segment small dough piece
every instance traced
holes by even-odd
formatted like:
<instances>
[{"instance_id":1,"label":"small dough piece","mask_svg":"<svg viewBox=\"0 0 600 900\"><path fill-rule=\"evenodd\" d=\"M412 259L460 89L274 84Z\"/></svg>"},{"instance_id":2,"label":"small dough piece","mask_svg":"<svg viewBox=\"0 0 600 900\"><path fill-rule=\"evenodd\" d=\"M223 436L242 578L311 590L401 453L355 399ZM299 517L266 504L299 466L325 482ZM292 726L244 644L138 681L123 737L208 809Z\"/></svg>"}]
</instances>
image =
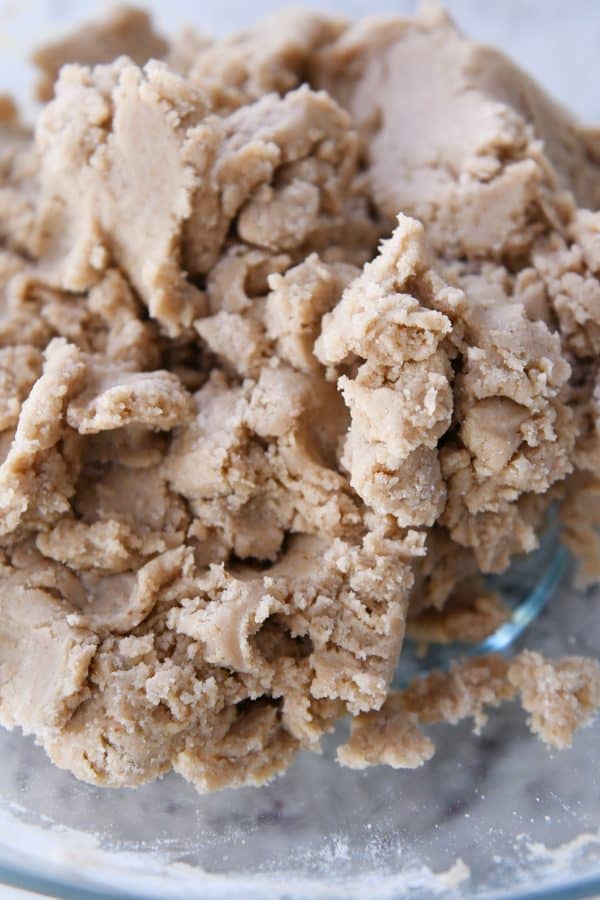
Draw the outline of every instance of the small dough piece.
<instances>
[{"instance_id":1,"label":"small dough piece","mask_svg":"<svg viewBox=\"0 0 600 900\"><path fill-rule=\"evenodd\" d=\"M449 497L440 522L447 527L453 540L474 550L481 571L501 571L515 552L528 552L536 545L535 530L527 520L527 494L545 494L555 482L564 479L572 470L572 456L576 435L575 423L565 393L572 370L562 352L560 336L542 320L530 317L519 293L519 284L504 268L488 263L475 267L447 269L447 275L462 287L466 296L462 319L461 373L455 378L455 398L458 427L456 435L440 452L441 466Z\"/></svg>"},{"instance_id":2,"label":"small dough piece","mask_svg":"<svg viewBox=\"0 0 600 900\"><path fill-rule=\"evenodd\" d=\"M165 473L173 489L188 499L192 512L207 528L218 529L227 544L238 557L274 560L287 531L347 536L355 534L360 523L360 512L346 481L336 468L336 445L346 425L343 403L332 385L319 378L303 375L282 367L264 369L256 385L230 386L221 373L213 372L208 382L196 395L197 414L190 424L176 434L165 459Z\"/></svg>"},{"instance_id":3,"label":"small dough piece","mask_svg":"<svg viewBox=\"0 0 600 900\"><path fill-rule=\"evenodd\" d=\"M103 520L88 524L66 516L61 519L47 532L39 533L36 542L37 548L47 557L75 568L81 573L90 568L118 572L131 569L138 563L144 549L153 552L165 545L162 539L148 547L148 539L144 540L126 523L113 519Z\"/></svg>"},{"instance_id":4,"label":"small dough piece","mask_svg":"<svg viewBox=\"0 0 600 900\"><path fill-rule=\"evenodd\" d=\"M352 359L363 361L352 379L343 374L337 382L352 415L342 461L350 473L350 482L364 501L379 513L393 515L400 526L432 525L445 507L445 491L437 456L437 442L451 424L453 407L452 377L447 346L453 323L444 310L455 316L463 301L462 293L447 287L428 267L422 225L401 215L392 238L383 244L379 256L364 267L362 274L347 287L338 306L324 318L321 336L314 347L318 358L326 365L338 365Z\"/></svg>"},{"instance_id":5,"label":"small dough piece","mask_svg":"<svg viewBox=\"0 0 600 900\"><path fill-rule=\"evenodd\" d=\"M114 366L101 360L90 360L84 390L70 401L67 409L66 418L69 425L81 434L91 434L132 425L168 431L186 421L192 414L192 399L176 376L169 372L159 370L145 373L114 370Z\"/></svg>"},{"instance_id":6,"label":"small dough piece","mask_svg":"<svg viewBox=\"0 0 600 900\"><path fill-rule=\"evenodd\" d=\"M216 313L222 310L232 313L243 313L250 310L254 305L254 300L265 296L268 290L268 279L271 274L285 272L292 263L291 255L284 253L274 254L266 250L247 246L241 243L234 243L225 249L223 254L208 275L206 288L210 312Z\"/></svg>"},{"instance_id":7,"label":"small dough piece","mask_svg":"<svg viewBox=\"0 0 600 900\"><path fill-rule=\"evenodd\" d=\"M130 573L104 576L95 573L83 574L81 579L86 591L85 601L80 605L82 621L97 633L129 633L144 621L153 610L165 588L189 568L191 554L182 546L159 555L139 568L135 574Z\"/></svg>"},{"instance_id":8,"label":"small dough piece","mask_svg":"<svg viewBox=\"0 0 600 900\"><path fill-rule=\"evenodd\" d=\"M319 369L319 363L314 354L314 345L319 333L322 318L337 302L343 290L361 271L350 263L324 264L316 254L311 254L301 263L289 269L283 274L274 273L269 276L269 291L264 312L268 336L276 342L277 355L294 368L309 373Z\"/></svg>"},{"instance_id":9,"label":"small dough piece","mask_svg":"<svg viewBox=\"0 0 600 900\"><path fill-rule=\"evenodd\" d=\"M507 680L508 662L496 653L484 656L471 658L452 665L449 673L434 671L423 677L414 679L402 694L406 709L417 714L420 720L425 723L446 722L454 724L465 718L473 718L476 733L480 731L487 721L486 706L499 706L502 702L513 698L516 689Z\"/></svg>"},{"instance_id":10,"label":"small dough piece","mask_svg":"<svg viewBox=\"0 0 600 900\"><path fill-rule=\"evenodd\" d=\"M573 215L565 235L554 233L536 243L532 255L532 268L545 293L549 305L556 315L563 344L567 350L579 359L587 360L597 356L600 351L600 257L599 243L600 214L586 210L579 210Z\"/></svg>"},{"instance_id":11,"label":"small dough piece","mask_svg":"<svg viewBox=\"0 0 600 900\"><path fill-rule=\"evenodd\" d=\"M257 379L273 355L291 367L308 374L321 372L322 367L313 352L313 346L318 335L323 314L335 305L344 287L359 273L359 269L347 262L325 262L314 252L297 265L290 265L292 258L283 254L271 254L234 245L222 258L213 271L212 280L208 285L209 303L217 312L194 322L195 328L226 370Z\"/></svg>"},{"instance_id":12,"label":"small dough piece","mask_svg":"<svg viewBox=\"0 0 600 900\"><path fill-rule=\"evenodd\" d=\"M361 714L353 719L350 741L338 748L337 757L340 764L351 769L363 769L375 765L388 765L395 769L412 769L420 767L434 755L435 747L432 741L425 735L420 726L418 714L407 711L400 694L394 694L386 702L381 710Z\"/></svg>"},{"instance_id":13,"label":"small dough piece","mask_svg":"<svg viewBox=\"0 0 600 900\"><path fill-rule=\"evenodd\" d=\"M207 383L195 396L197 413L190 423L176 434L165 459L165 474L173 490L187 498L193 514L208 526L223 531L226 540L239 556L255 556L269 559L275 556L283 538L283 532L274 513L262 506L258 495L268 476L269 466L264 448L252 437L245 424L246 399L244 387L229 386L221 373L213 372Z\"/></svg>"},{"instance_id":14,"label":"small dough piece","mask_svg":"<svg viewBox=\"0 0 600 900\"><path fill-rule=\"evenodd\" d=\"M36 142L42 154L39 224L34 247L36 254L51 262L57 282L67 290L86 290L96 284L112 258L123 269L155 317L174 334L191 321L195 310L202 307L202 294L186 278L180 267L180 233L183 220L191 214L190 202L194 187L193 148L188 139L207 111L201 95L156 61L148 64L146 74L123 58L113 64L90 69L75 65L64 66L56 85L56 97L43 110L36 128ZM195 133L203 146L208 160L218 138L209 127ZM146 130L152 134L152 152L141 157L137 151L139 135ZM156 186L150 197L146 188L151 181Z\"/></svg>"},{"instance_id":15,"label":"small dough piece","mask_svg":"<svg viewBox=\"0 0 600 900\"><path fill-rule=\"evenodd\" d=\"M126 280L117 269L109 269L102 280L91 289L88 298L88 304L91 314L100 317L107 330L106 338L102 346L94 348L100 350L110 359L136 369L145 370L154 370L160 367L160 358L159 337L154 323L143 320L143 308Z\"/></svg>"},{"instance_id":16,"label":"small dough piece","mask_svg":"<svg viewBox=\"0 0 600 900\"><path fill-rule=\"evenodd\" d=\"M546 661L540 654L530 651L523 651L511 665L508 674L510 682L520 691L522 707L530 714L528 721L531 731L541 737L544 742L561 750L571 745L575 730L587 721L600 707L600 662L579 657L569 657L556 661Z\"/></svg>"},{"instance_id":17,"label":"small dough piece","mask_svg":"<svg viewBox=\"0 0 600 900\"><path fill-rule=\"evenodd\" d=\"M42 102L52 99L55 81L62 66L73 62L91 66L101 63L108 63L123 55L130 57L137 64L142 65L149 59L162 59L168 51L168 43L154 31L149 14L142 9L125 5L114 6L100 18L84 25L60 39L36 48L30 59L41 72L36 87L37 98Z\"/></svg>"},{"instance_id":18,"label":"small dough piece","mask_svg":"<svg viewBox=\"0 0 600 900\"><path fill-rule=\"evenodd\" d=\"M6 458L0 467L0 534L6 536L19 529L33 530L50 524L69 508L69 499L74 492L78 468L78 458L75 452L78 437L71 432L65 421L66 410L70 399L82 386L85 376L86 367L79 351L63 339L55 339L47 348L43 373L33 386L21 410L13 443Z\"/></svg>"},{"instance_id":19,"label":"small dough piece","mask_svg":"<svg viewBox=\"0 0 600 900\"><path fill-rule=\"evenodd\" d=\"M496 655L476 657L454 665L449 672L435 671L421 678L414 679L406 690L392 693L381 710L362 714L353 720L349 742L338 749L338 761L353 768L364 768L370 765L386 764L396 768L414 768L432 757L435 747L419 728L419 723L447 722L454 724L462 719L473 717L478 732L488 719L483 709L487 706L496 707L520 693L522 707L531 714L528 722L530 729L547 743L559 749L570 746L574 731L600 709L600 663L575 656L549 662L537 653L525 650L510 663Z\"/></svg>"},{"instance_id":20,"label":"small dough piece","mask_svg":"<svg viewBox=\"0 0 600 900\"><path fill-rule=\"evenodd\" d=\"M270 349L260 312L256 303L247 316L222 310L213 315L197 320L194 324L196 331L206 342L211 351L215 353L224 367L242 376L256 377L270 355Z\"/></svg>"},{"instance_id":21,"label":"small dough piece","mask_svg":"<svg viewBox=\"0 0 600 900\"><path fill-rule=\"evenodd\" d=\"M276 705L259 700L253 701L247 709L238 713L226 734L218 740L209 742L205 745L196 744L179 752L174 760L173 768L191 783L202 794L227 787L254 786L264 785L285 771L291 764L298 752L298 742L282 726Z\"/></svg>"},{"instance_id":22,"label":"small dough piece","mask_svg":"<svg viewBox=\"0 0 600 900\"><path fill-rule=\"evenodd\" d=\"M485 723L484 705L498 706L502 701L514 697L515 690L507 681L508 664L499 656L490 655L485 657L477 657L454 665L449 672L434 671L423 677L414 679L404 691L392 692L381 709L355 717L352 722L349 742L338 748L338 759L341 764L360 769L379 764L387 764L395 768L416 768L431 758L436 747L421 729L421 723L449 722L454 724L464 718L473 717L478 732Z\"/></svg>"}]
</instances>

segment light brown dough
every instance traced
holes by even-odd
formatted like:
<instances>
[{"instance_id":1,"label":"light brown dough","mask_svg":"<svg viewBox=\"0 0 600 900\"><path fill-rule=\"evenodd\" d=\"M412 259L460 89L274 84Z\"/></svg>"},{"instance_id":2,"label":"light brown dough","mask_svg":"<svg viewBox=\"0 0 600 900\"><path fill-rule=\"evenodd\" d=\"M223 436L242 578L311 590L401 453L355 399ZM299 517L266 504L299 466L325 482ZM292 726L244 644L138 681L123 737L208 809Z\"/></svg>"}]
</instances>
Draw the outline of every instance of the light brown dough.
<instances>
[{"instance_id":1,"label":"light brown dough","mask_svg":"<svg viewBox=\"0 0 600 900\"><path fill-rule=\"evenodd\" d=\"M456 317L464 299L460 291L453 291L428 268L421 225L402 216L392 238L382 245L379 256L349 285L335 309L325 317L320 338L314 348L318 357L327 366L357 359L363 360L352 379L342 374L337 383L351 414L351 423L345 441L342 464L350 471L350 482L365 503L381 514L394 516L399 526L432 525L443 511L446 496L437 454L437 442L451 424L453 407L449 353L443 345L452 331L452 317Z\"/></svg>"},{"instance_id":2,"label":"light brown dough","mask_svg":"<svg viewBox=\"0 0 600 900\"><path fill-rule=\"evenodd\" d=\"M527 76L498 51L472 42L461 35L445 11L431 7L412 19L369 18L352 26L331 46L320 49L311 60L310 82L325 89L351 112L368 145L369 175L373 197L384 215L392 222L399 209L424 221L431 244L444 256L494 257L519 254L529 246L547 216L554 226L560 219L560 198L552 196L558 186L572 191L577 201L593 208L600 205L600 140L597 131L585 130Z\"/></svg>"},{"instance_id":3,"label":"light brown dough","mask_svg":"<svg viewBox=\"0 0 600 900\"><path fill-rule=\"evenodd\" d=\"M33 253L52 260L53 276L64 289L79 290L93 286L112 258L124 271L152 314L173 337L205 311L205 296L189 278L203 276L216 264L232 221L241 239L276 251L304 247L314 234L321 244L341 229L355 171L357 143L348 116L325 95L303 87L281 99L271 94L220 119L213 114L202 92L155 60L141 70L124 60L92 70L70 65L61 70L55 98L41 114L36 133L42 160L40 177L42 196ZM152 153L139 156L137 135L147 129L153 134ZM301 204L301 215L285 215L289 202Z\"/></svg>"},{"instance_id":4,"label":"light brown dough","mask_svg":"<svg viewBox=\"0 0 600 900\"><path fill-rule=\"evenodd\" d=\"M56 764L95 784L134 787L174 769L201 791L262 783L286 770L300 750L314 750L340 716L351 715L351 737L338 753L345 766L417 767L435 752L423 725L471 717L482 728L488 708L519 694L535 734L561 748L600 705L600 672L591 659L544 660L536 653L471 659L389 692L406 630L419 642L481 641L505 620L506 609L480 578L536 547L550 503L561 503L567 543L585 556L587 576L597 578L600 454L600 214L576 204L599 204L599 133L579 126L501 55L468 42L442 14L352 24L303 11L281 13L241 33L215 40L189 30L171 45L155 34L146 13L125 7L36 53L46 104L31 135L9 100L0 98L0 723L32 733Z\"/></svg>"},{"instance_id":5,"label":"light brown dough","mask_svg":"<svg viewBox=\"0 0 600 900\"><path fill-rule=\"evenodd\" d=\"M30 57L41 73L36 86L37 98L43 102L52 99L54 84L60 69L64 64L75 63L90 65L110 62L120 56L126 55L141 66L149 59L160 59L168 52L169 44L155 32L147 12L134 7L121 5L112 7L104 16L93 23L85 24L74 32L36 49Z\"/></svg>"},{"instance_id":6,"label":"light brown dough","mask_svg":"<svg viewBox=\"0 0 600 900\"><path fill-rule=\"evenodd\" d=\"M12 99L4 95L0 95L0 240L10 249L22 251L28 247L30 236L35 224L35 200L37 191L36 178L38 159L33 148L29 129L20 121L18 111Z\"/></svg>"},{"instance_id":7,"label":"light brown dough","mask_svg":"<svg viewBox=\"0 0 600 900\"><path fill-rule=\"evenodd\" d=\"M217 41L196 38L191 57L184 64L182 58L190 53L180 49L180 42L176 41L172 53L191 82L199 86L210 97L213 108L221 113L240 107L270 93L284 94L298 86L304 79L303 75L312 55L318 47L329 44L345 29L345 20L328 18L313 12L298 8L275 11L255 26Z\"/></svg>"},{"instance_id":8,"label":"light brown dough","mask_svg":"<svg viewBox=\"0 0 600 900\"><path fill-rule=\"evenodd\" d=\"M77 436L70 431L65 421L66 407L71 397L81 388L85 375L85 366L77 349L61 339L57 339L48 346L43 373L33 386L21 409L14 438L7 456L0 468L0 534L9 535L22 529L35 530L53 522L58 516L69 508L69 498L74 492L74 485L78 472Z\"/></svg>"},{"instance_id":9,"label":"light brown dough","mask_svg":"<svg viewBox=\"0 0 600 900\"><path fill-rule=\"evenodd\" d=\"M415 768L429 760L435 751L434 746L419 727L421 723L449 722L454 724L465 718L473 718L476 731L480 731L487 718L484 707L495 707L519 694L521 705L530 715L528 722L532 731L554 747L563 748L571 745L574 731L600 703L600 663L578 657L569 657L556 661L547 661L538 653L524 651L509 663L501 657L493 655L478 657L453 666L449 673L438 672L413 680L406 690L391 694L381 710L360 715L353 720L350 740L338 750L338 761L354 769L382 763L397 768Z\"/></svg>"}]
</instances>

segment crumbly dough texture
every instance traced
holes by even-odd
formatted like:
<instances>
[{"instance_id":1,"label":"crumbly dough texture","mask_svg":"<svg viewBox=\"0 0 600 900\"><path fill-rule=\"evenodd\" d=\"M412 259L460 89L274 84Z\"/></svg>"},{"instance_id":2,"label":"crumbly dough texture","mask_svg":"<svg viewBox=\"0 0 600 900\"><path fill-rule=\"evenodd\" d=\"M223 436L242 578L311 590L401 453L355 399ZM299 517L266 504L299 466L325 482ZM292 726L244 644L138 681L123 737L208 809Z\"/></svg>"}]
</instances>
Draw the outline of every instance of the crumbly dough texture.
<instances>
[{"instance_id":1,"label":"crumbly dough texture","mask_svg":"<svg viewBox=\"0 0 600 900\"><path fill-rule=\"evenodd\" d=\"M534 550L550 502L561 500L567 541L585 556L584 575L597 578L600 463L600 213L600 136L578 125L500 54L470 43L439 13L355 25L302 11L278 14L244 32L215 41L189 28L170 44L156 33L144 12L123 8L36 53L44 108L31 135L5 98L0 111L0 722L35 735L54 762L93 784L138 785L175 769L202 791L266 781L286 769L300 749L319 750L320 739L345 713L353 716L351 738L338 752L343 765L415 767L435 751L422 725L471 717L482 727L486 708L519 695L533 731L560 748L600 704L600 667L587 659L544 660L537 654L477 658L389 693L406 630L419 642L481 641L507 617L500 599L486 590L480 573L503 571L515 553Z\"/></svg>"}]
</instances>

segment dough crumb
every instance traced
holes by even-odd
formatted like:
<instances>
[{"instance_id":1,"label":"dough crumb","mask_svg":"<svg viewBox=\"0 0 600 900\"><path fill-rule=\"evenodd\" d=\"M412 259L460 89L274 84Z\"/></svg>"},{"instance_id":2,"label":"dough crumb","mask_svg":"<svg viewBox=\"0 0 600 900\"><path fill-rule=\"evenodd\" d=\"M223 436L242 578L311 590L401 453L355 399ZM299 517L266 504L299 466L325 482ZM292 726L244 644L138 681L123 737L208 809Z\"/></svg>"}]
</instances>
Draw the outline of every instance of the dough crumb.
<instances>
[{"instance_id":1,"label":"dough crumb","mask_svg":"<svg viewBox=\"0 0 600 900\"><path fill-rule=\"evenodd\" d=\"M338 761L352 768L383 764L396 768L415 768L434 756L435 746L422 730L421 725L444 722L455 724L464 718L473 718L476 732L480 731L487 719L486 707L496 707L519 694L522 708L530 714L528 721L530 729L548 744L559 749L570 747L575 729L587 722L600 707L600 663L579 657L569 657L559 660L546 660L538 653L524 651L510 662L497 655L477 657L453 665L449 672L436 671L412 681L404 691L392 692L380 710L360 715L352 719L350 740L338 749Z\"/></svg>"},{"instance_id":2,"label":"dough crumb","mask_svg":"<svg viewBox=\"0 0 600 900\"><path fill-rule=\"evenodd\" d=\"M388 765L395 769L419 767L434 756L435 748L433 743L421 729L418 715L407 711L398 695L392 695L381 710L363 714L353 719L351 735L349 742L339 747L337 753L338 760L342 765L355 769L362 769L375 765Z\"/></svg>"},{"instance_id":3,"label":"dough crumb","mask_svg":"<svg viewBox=\"0 0 600 900\"><path fill-rule=\"evenodd\" d=\"M511 663L508 674L509 680L520 692L522 706L529 714L528 722L530 729L547 743L560 749L571 746L574 731L588 720L600 707L600 664L594 660L571 657L556 661L545 661L540 654L525 650Z\"/></svg>"}]
</instances>

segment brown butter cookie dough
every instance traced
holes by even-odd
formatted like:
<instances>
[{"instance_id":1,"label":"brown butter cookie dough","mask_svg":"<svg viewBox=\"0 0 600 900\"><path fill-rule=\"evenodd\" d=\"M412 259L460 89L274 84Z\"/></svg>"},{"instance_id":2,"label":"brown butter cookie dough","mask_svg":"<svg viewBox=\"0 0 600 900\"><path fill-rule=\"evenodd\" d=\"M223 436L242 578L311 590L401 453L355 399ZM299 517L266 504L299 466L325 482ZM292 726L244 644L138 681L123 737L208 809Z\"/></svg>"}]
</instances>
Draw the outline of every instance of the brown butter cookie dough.
<instances>
[{"instance_id":1,"label":"brown butter cookie dough","mask_svg":"<svg viewBox=\"0 0 600 900\"><path fill-rule=\"evenodd\" d=\"M393 692L380 710L359 715L353 719L350 740L338 749L338 758L344 765L359 769L382 762L395 768L416 768L432 757L435 751L434 743L421 731L421 724L443 722L456 723L462 719L473 718L476 731L480 731L487 719L486 707L496 707L518 695L523 709L529 714L528 723L531 730L552 746L563 749L571 745L574 732L600 704L600 663L578 657L569 657L556 661L546 661L539 653L524 651L509 662L497 655L476 657L453 666L449 673L433 672L422 678L415 679L404 691Z\"/></svg>"},{"instance_id":2,"label":"brown butter cookie dough","mask_svg":"<svg viewBox=\"0 0 600 900\"><path fill-rule=\"evenodd\" d=\"M598 475L599 218L577 202L597 205L600 149L596 133L581 128L501 55L470 43L440 15L354 25L305 12L282 13L242 33L215 41L188 30L169 47L141 12L125 8L36 54L47 103L31 136L8 103L0 109L0 297L0 721L33 734L57 764L96 784L136 786L174 768L201 790L263 782L286 769L300 749L318 750L320 737L345 713L353 716L352 736L338 754L344 765L417 766L435 750L420 724L472 716L481 727L485 708L520 693L535 733L561 747L600 704L597 664L574 658L553 663L527 652L510 662L491 656L425 677L400 693L388 693L407 627L419 641L480 640L502 621L506 612L482 587L479 572L503 570L513 554L535 548L549 502L562 491L569 544L596 547L579 501Z\"/></svg>"}]
</instances>

